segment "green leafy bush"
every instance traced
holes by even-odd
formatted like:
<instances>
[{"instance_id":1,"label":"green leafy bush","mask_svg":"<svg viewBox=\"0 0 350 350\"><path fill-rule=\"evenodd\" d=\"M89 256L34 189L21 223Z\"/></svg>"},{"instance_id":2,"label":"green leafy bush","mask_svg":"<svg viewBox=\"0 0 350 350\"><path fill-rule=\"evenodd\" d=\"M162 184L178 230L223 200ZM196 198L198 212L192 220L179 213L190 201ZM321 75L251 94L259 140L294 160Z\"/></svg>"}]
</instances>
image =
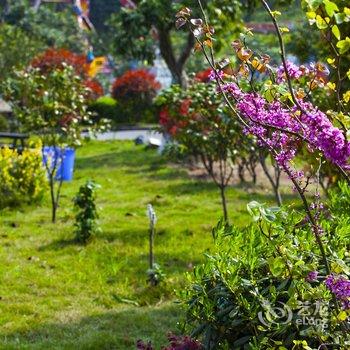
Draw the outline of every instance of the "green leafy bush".
<instances>
[{"instance_id":1,"label":"green leafy bush","mask_svg":"<svg viewBox=\"0 0 350 350\"><path fill-rule=\"evenodd\" d=\"M103 96L92 102L89 106L89 110L93 113L95 120L99 121L103 119L107 119L114 122L117 122L117 103L115 99L111 97L107 96Z\"/></svg>"},{"instance_id":2,"label":"green leafy bush","mask_svg":"<svg viewBox=\"0 0 350 350\"><path fill-rule=\"evenodd\" d=\"M0 208L28 203L38 202L42 199L47 187L47 183L46 174L42 162L42 158L40 149L28 149L23 151L22 154L18 154L16 150L12 150L8 148L2 148L0 151Z\"/></svg>"},{"instance_id":3,"label":"green leafy bush","mask_svg":"<svg viewBox=\"0 0 350 350\"><path fill-rule=\"evenodd\" d=\"M213 254L207 254L205 264L196 268L190 279L191 283L187 290L182 293L187 306L187 330L192 331L191 335L195 337L201 336L206 349L320 349L324 343L330 345L324 349L330 349L334 345L341 349L349 349L350 336L345 322L349 315L349 310L337 303L327 287L327 274L318 250L314 243L313 234L306 222L303 214L290 208L286 211L268 207L253 201L247 206L256 223L243 229L239 229L220 222L212 232L217 246ZM348 257L350 220L345 218L344 211L339 211L341 216L330 217L325 209L320 220L325 231L323 238L327 246L327 250L333 252L330 261L333 273L340 275L345 279L349 277ZM350 194L348 190L333 195L330 207L339 206L337 198L341 197L343 202L350 203Z\"/></svg>"},{"instance_id":4,"label":"green leafy bush","mask_svg":"<svg viewBox=\"0 0 350 350\"><path fill-rule=\"evenodd\" d=\"M74 67L61 62L61 57L59 57L60 66L56 68L50 65L47 71L45 65L37 68L29 67L25 70L15 72L12 78L7 79L3 84L4 92L4 98L12 104L13 111L18 120L20 129L40 138L42 146L51 146L60 148L80 146L83 138L82 131L96 131L101 125L93 124L90 113L86 109L91 96L91 90L87 88L80 76L76 75ZM52 211L52 222L55 222L60 196L60 192L63 179L56 183L55 179L58 168L58 161L50 167L46 166L49 179Z\"/></svg>"},{"instance_id":5,"label":"green leafy bush","mask_svg":"<svg viewBox=\"0 0 350 350\"><path fill-rule=\"evenodd\" d=\"M74 199L74 205L78 212L76 216L76 220L75 224L76 230L76 240L81 243L87 243L94 233L95 233L101 230L97 224L98 214L95 202L96 198L96 191L100 186L93 181L89 180L85 184L81 186L77 194Z\"/></svg>"}]
</instances>

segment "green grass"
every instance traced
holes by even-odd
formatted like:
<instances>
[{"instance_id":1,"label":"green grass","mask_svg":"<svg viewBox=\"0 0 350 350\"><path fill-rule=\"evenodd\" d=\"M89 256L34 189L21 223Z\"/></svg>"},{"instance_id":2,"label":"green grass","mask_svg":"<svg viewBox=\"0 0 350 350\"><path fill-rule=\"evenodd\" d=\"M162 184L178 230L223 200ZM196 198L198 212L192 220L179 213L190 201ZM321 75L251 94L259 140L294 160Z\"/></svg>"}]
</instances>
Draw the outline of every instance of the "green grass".
<instances>
[{"instance_id":1,"label":"green grass","mask_svg":"<svg viewBox=\"0 0 350 350\"><path fill-rule=\"evenodd\" d=\"M0 349L133 349L137 338L152 339L157 346L165 343L165 335L170 330L176 330L176 324L182 317L181 309L173 302L176 298L173 289L180 289L184 282L184 273L202 261L204 252L212 247L211 228L222 215L218 191L214 185L189 178L184 170L170 166L153 150L147 150L141 146L135 146L130 142L92 142L78 150L74 182L64 184L57 224L50 224L50 207L48 197L42 206L0 211ZM87 246L74 244L72 198L78 189L89 177L103 186L98 193L102 232ZM163 287L151 288L147 286L146 279L148 245L146 207L149 202L153 204L158 216L155 250L156 260L163 268L167 275L167 282ZM248 201L252 199L242 188L230 188L228 193L231 221L239 226L247 223L249 219L245 209ZM272 196L255 195L254 199L272 201Z\"/></svg>"}]
</instances>

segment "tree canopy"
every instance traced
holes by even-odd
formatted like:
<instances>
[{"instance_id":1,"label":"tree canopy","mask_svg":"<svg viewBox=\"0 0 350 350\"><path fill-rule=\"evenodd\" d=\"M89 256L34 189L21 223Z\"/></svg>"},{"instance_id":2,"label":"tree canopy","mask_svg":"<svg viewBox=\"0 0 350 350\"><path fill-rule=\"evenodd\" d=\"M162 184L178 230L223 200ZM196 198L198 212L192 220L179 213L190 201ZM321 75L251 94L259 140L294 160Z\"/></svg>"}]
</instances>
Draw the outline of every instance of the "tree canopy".
<instances>
[{"instance_id":1,"label":"tree canopy","mask_svg":"<svg viewBox=\"0 0 350 350\"><path fill-rule=\"evenodd\" d=\"M195 44L195 39L192 34L185 31L175 32L175 14L184 6L189 6L193 5L193 1L186 0L180 3L173 0L140 0L135 9L122 8L119 12L111 15L109 22L109 29L113 40L111 44L113 53L128 58L137 58L141 60L147 60L150 64L154 60L156 43L158 41L160 52L168 67L173 77L174 81L182 85L184 84L185 78L184 68ZM212 15L213 24L218 32L222 29L232 29L240 23L242 5L239 1L217 0L208 0L203 2L205 8L208 13Z\"/></svg>"}]
</instances>

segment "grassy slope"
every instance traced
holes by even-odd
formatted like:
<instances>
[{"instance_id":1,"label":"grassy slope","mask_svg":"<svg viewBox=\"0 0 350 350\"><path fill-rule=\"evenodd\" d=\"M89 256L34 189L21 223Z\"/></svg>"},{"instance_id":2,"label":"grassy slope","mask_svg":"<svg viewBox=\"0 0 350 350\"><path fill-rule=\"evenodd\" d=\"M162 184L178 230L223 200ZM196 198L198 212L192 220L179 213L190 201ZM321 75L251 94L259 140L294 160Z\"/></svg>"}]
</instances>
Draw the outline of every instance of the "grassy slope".
<instances>
[{"instance_id":1,"label":"grassy slope","mask_svg":"<svg viewBox=\"0 0 350 350\"><path fill-rule=\"evenodd\" d=\"M22 211L4 211L0 213L0 349L133 349L136 338L153 339L156 345L164 343L164 334L171 329L176 330L176 323L181 315L179 308L172 302L175 298L172 289L181 287L184 272L202 260L203 252L212 246L210 230L221 215L219 197L215 186L189 179L185 172L168 166L154 151L125 142L93 142L78 151L75 180L71 183L64 184L59 219L56 224L50 224L50 210L48 200L39 208L27 208ZM98 203L101 207L101 225L104 231L86 247L77 245L72 241L74 216L71 199L79 187L88 178L92 178L102 185L98 197ZM148 288L146 282L148 239L145 211L147 203L152 203L158 215L156 246L156 259L168 275L168 286L152 290ZM248 221L245 206L250 197L241 189L230 189L229 194L231 219L238 225ZM121 298L137 302L141 307L121 302Z\"/></svg>"}]
</instances>

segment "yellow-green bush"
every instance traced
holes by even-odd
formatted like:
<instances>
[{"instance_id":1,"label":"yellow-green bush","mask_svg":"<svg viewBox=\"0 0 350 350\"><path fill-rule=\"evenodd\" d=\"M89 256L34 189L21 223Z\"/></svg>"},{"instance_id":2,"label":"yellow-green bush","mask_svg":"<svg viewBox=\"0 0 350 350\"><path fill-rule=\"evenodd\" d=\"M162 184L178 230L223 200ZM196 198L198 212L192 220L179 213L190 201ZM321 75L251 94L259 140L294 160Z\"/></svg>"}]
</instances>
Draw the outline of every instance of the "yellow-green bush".
<instances>
[{"instance_id":1,"label":"yellow-green bush","mask_svg":"<svg viewBox=\"0 0 350 350\"><path fill-rule=\"evenodd\" d=\"M22 154L18 154L16 150L12 150L8 148L2 148L0 151L0 208L3 208L7 206L14 206L23 203L39 202L42 198L47 187L47 183L45 169L43 168L42 159L40 148L31 149L27 149L22 152Z\"/></svg>"}]
</instances>

